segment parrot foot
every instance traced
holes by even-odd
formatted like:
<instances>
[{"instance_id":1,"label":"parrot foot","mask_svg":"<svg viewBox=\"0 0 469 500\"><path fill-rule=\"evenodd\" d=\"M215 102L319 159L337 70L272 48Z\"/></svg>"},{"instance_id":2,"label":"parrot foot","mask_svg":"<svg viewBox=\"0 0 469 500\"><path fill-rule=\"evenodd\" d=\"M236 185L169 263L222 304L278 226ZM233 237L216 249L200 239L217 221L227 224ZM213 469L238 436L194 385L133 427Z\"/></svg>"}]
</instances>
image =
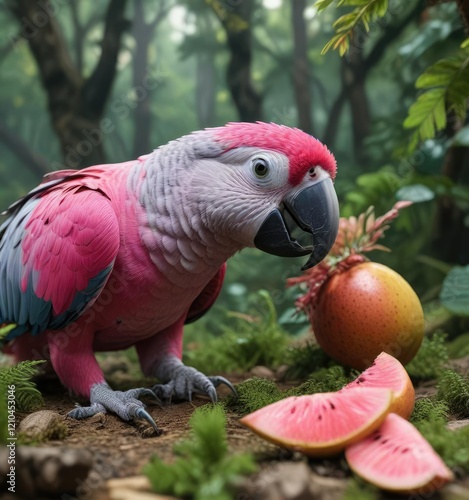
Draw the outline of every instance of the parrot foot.
<instances>
[{"instance_id":1,"label":"parrot foot","mask_svg":"<svg viewBox=\"0 0 469 500\"><path fill-rule=\"evenodd\" d=\"M193 394L201 394L208 395L213 403L217 402L218 398L216 388L221 384L225 385L237 396L236 388L225 378L220 376L207 376L200 372L194 368L185 366L178 360L172 358L163 369L170 375L165 377L171 379L167 383L154 385L152 389L157 398L171 401L172 399L192 401ZM168 365L172 365L170 370Z\"/></svg>"},{"instance_id":2,"label":"parrot foot","mask_svg":"<svg viewBox=\"0 0 469 500\"><path fill-rule=\"evenodd\" d=\"M138 398L142 396L149 396L155 399L156 395L152 390L144 388L138 388L125 391L114 391L105 383L93 385L90 392L90 401L91 405L87 407L78 406L67 414L67 416L77 419L89 417L101 412L105 413L109 411L115 413L123 420L128 421L138 418L146 420L153 428L156 434L160 436L161 432L151 416L145 409L145 405Z\"/></svg>"}]
</instances>

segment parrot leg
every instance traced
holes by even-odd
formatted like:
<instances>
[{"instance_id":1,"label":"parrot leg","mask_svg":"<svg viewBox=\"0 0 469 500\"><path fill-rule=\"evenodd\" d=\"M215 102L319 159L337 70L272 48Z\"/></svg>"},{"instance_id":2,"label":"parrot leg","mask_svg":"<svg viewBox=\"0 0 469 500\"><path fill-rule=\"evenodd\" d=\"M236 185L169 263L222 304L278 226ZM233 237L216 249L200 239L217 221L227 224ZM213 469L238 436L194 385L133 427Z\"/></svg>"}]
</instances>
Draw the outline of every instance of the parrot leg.
<instances>
[{"instance_id":1,"label":"parrot leg","mask_svg":"<svg viewBox=\"0 0 469 500\"><path fill-rule=\"evenodd\" d=\"M227 379L218 376L210 377L205 375L194 368L186 366L182 363L182 342L184 321L183 317L179 321L164 330L149 338L136 343L136 347L143 373L147 376L154 376L164 383L155 385L152 389L156 396L165 400L175 399L191 401L193 394L207 394L213 402L218 401L216 387L222 384L228 386L235 396L237 396L235 388Z\"/></svg>"},{"instance_id":2,"label":"parrot leg","mask_svg":"<svg viewBox=\"0 0 469 500\"><path fill-rule=\"evenodd\" d=\"M90 401L91 405L87 407L78 406L73 410L68 413L68 416L78 419L89 417L98 413L110 411L116 414L122 419L126 421L132 420L135 418L140 418L146 420L153 428L158 435L161 433L153 419L145 409L145 404L136 398L143 396L150 396L155 398L155 394L152 390L144 388L138 388L125 391L114 391L105 383L97 383L91 387L90 394Z\"/></svg>"},{"instance_id":3,"label":"parrot leg","mask_svg":"<svg viewBox=\"0 0 469 500\"><path fill-rule=\"evenodd\" d=\"M145 409L145 405L136 398L143 396L150 396L155 398L155 394L151 390L142 388L130 390L125 392L112 390L107 384L102 371L95 357L93 350L93 333L86 329L86 325L77 324L77 328L69 332L63 331L47 332L50 357L53 367L63 384L76 394L89 398L91 405L86 407L77 407L67 415L77 419L88 417L100 412L115 412L122 420L129 421L135 418L141 418L149 422L157 434L161 433L152 418Z\"/></svg>"},{"instance_id":4,"label":"parrot leg","mask_svg":"<svg viewBox=\"0 0 469 500\"><path fill-rule=\"evenodd\" d=\"M169 400L173 399L191 401L193 394L207 394L213 403L217 402L218 398L216 389L219 385L224 384L237 396L235 388L226 378L219 376L207 376L195 369L184 365L180 359L175 356L168 356L160 362L154 375L161 380L169 380L164 384L157 384L151 389L158 398Z\"/></svg>"}]
</instances>

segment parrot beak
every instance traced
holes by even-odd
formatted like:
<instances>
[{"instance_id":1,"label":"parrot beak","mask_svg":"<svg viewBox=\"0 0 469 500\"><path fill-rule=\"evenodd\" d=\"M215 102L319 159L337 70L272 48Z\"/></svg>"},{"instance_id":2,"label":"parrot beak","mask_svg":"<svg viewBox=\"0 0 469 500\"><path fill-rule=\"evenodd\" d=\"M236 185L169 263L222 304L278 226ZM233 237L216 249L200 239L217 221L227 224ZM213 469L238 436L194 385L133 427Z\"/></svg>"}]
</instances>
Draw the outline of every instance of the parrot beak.
<instances>
[{"instance_id":1,"label":"parrot beak","mask_svg":"<svg viewBox=\"0 0 469 500\"><path fill-rule=\"evenodd\" d=\"M285 198L283 203L284 207L280 209L274 209L262 223L254 239L255 246L261 250L274 255L286 257L295 257L310 254L309 258L302 270L309 269L323 260L331 249L337 236L339 223L339 207L336 193L331 179L327 178L317 183L302 189ZM302 231L302 236L308 233L308 241L304 243L295 238L299 227Z\"/></svg>"}]
</instances>

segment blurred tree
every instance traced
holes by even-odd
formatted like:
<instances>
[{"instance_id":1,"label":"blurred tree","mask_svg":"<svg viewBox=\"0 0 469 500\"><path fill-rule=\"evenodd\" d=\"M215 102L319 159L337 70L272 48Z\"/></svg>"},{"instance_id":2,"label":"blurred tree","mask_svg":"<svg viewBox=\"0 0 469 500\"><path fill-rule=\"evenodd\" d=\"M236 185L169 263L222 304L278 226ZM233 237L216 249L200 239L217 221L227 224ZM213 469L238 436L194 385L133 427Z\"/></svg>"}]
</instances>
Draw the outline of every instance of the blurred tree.
<instances>
[{"instance_id":1,"label":"blurred tree","mask_svg":"<svg viewBox=\"0 0 469 500\"><path fill-rule=\"evenodd\" d=\"M163 20L167 14L170 7L166 0L161 0L152 21L146 22L146 18L144 6L144 0L136 0L133 2L134 8L134 13L132 29L132 34L136 42L135 48L132 59L134 89L141 88L146 76L148 72L149 60L148 61L149 50L153 37L154 31ZM150 142L152 117L151 110L151 95L147 91L142 99L137 96L136 107L134 113L134 123L133 157L137 157L151 150Z\"/></svg>"},{"instance_id":2,"label":"blurred tree","mask_svg":"<svg viewBox=\"0 0 469 500\"><path fill-rule=\"evenodd\" d=\"M49 166L46 160L36 152L32 151L30 147L13 131L4 123L0 119L0 141L7 145L10 150L19 158L23 161L36 176L40 178L49 171Z\"/></svg>"},{"instance_id":3,"label":"blurred tree","mask_svg":"<svg viewBox=\"0 0 469 500\"><path fill-rule=\"evenodd\" d=\"M368 161L364 144L365 138L369 135L371 126L371 116L369 99L367 94L366 85L367 78L372 70L379 64L388 49L399 37L409 24L418 22L425 6L422 2L417 1L409 12L402 18L385 24L382 35L365 56L362 37L358 35L356 44L352 43L349 53L341 59L341 89L331 108L323 137L324 142L333 148L341 117L345 104L349 102L351 110L352 123L353 145L355 159L364 166Z\"/></svg>"},{"instance_id":4,"label":"blurred tree","mask_svg":"<svg viewBox=\"0 0 469 500\"><path fill-rule=\"evenodd\" d=\"M311 99L309 62L307 53L308 45L304 12L306 5L306 0L293 0L291 4L292 14L293 42L293 63L292 78L298 117L298 125L300 129L311 134L313 133L313 126L311 114Z\"/></svg>"},{"instance_id":5,"label":"blurred tree","mask_svg":"<svg viewBox=\"0 0 469 500\"><path fill-rule=\"evenodd\" d=\"M223 3L218 0L206 0L220 20L226 34L228 47L230 52L230 60L227 67L226 80L241 121L251 122L262 119L262 97L253 86L251 79L252 50L252 18L255 0L247 0Z\"/></svg>"},{"instance_id":6,"label":"blurred tree","mask_svg":"<svg viewBox=\"0 0 469 500\"><path fill-rule=\"evenodd\" d=\"M104 162L103 137L101 121L116 73L116 67L122 34L129 24L124 17L126 0L110 0L108 6L105 19L105 27L101 45L101 54L94 70L86 79L72 60L54 11L58 6L45 2L40 4L34 0L8 0L8 6L22 25L21 34L28 42L39 69L43 86L47 94L49 109L54 128L59 137L65 162L68 167L77 168ZM83 29L76 37L79 43L84 32ZM82 64L79 50L77 62Z\"/></svg>"}]
</instances>

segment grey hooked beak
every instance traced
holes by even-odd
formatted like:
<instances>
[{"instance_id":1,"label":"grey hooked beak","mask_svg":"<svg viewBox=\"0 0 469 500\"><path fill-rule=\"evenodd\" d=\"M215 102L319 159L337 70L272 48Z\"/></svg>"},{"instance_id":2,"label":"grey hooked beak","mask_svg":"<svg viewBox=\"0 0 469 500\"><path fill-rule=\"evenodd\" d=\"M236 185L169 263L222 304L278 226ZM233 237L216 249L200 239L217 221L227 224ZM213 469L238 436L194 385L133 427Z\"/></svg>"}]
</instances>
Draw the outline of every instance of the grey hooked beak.
<instances>
[{"instance_id":1,"label":"grey hooked beak","mask_svg":"<svg viewBox=\"0 0 469 500\"><path fill-rule=\"evenodd\" d=\"M261 250L274 255L286 257L295 257L310 254L309 258L302 270L309 269L323 260L331 249L337 236L339 223L339 207L336 193L331 179L327 178L303 189L284 199L284 209L275 209L269 214L260 227L254 240L255 246ZM296 226L309 235L306 243L300 242L293 236Z\"/></svg>"}]
</instances>

